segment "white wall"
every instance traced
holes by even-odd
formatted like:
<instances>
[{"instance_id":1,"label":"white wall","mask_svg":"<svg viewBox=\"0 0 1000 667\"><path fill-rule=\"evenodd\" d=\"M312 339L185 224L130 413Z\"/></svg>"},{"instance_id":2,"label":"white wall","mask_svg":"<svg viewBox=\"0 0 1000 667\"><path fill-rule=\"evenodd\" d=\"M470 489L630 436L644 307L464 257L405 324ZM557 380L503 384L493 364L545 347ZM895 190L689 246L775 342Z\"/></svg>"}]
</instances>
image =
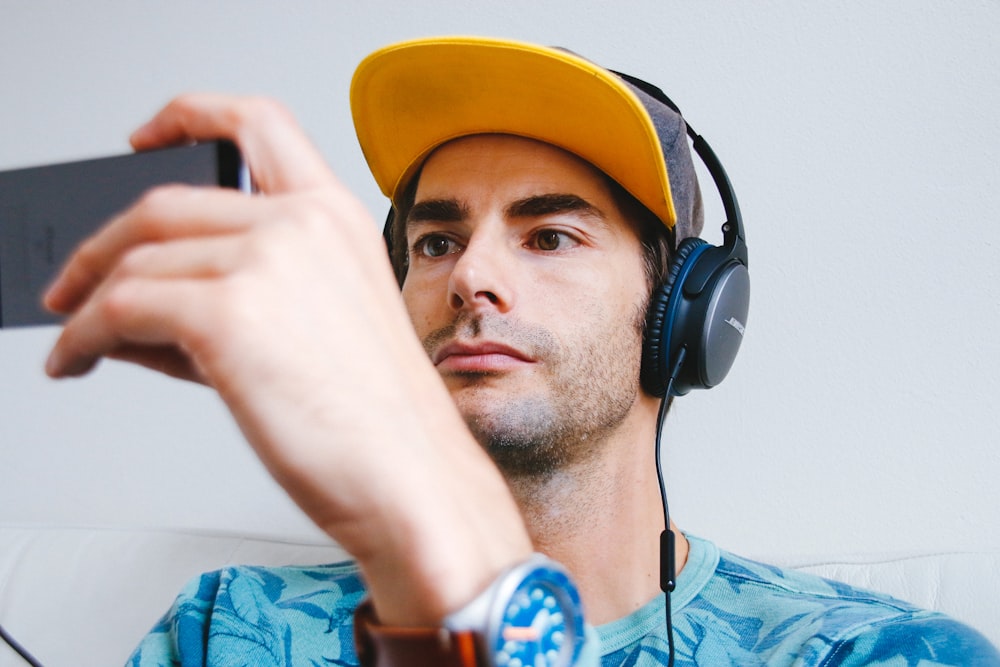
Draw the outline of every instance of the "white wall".
<instances>
[{"instance_id":1,"label":"white wall","mask_svg":"<svg viewBox=\"0 0 1000 667\"><path fill-rule=\"evenodd\" d=\"M785 0L742 2L457 2L125 2L32 1L0 3L0 169L124 152L128 133L176 92L203 88L278 96L293 109L340 175L381 215L385 205L368 175L352 133L346 93L353 67L366 53L392 40L441 33L492 34L567 46L604 64L662 85L721 156L740 196L747 226L754 293L746 342L730 379L721 387L680 400L667 426L672 510L682 525L735 550L753 553L965 549L999 549L997 505L1000 349L997 344L1000 186L998 105L1000 4L988 0L802 3ZM40 370L57 329L0 331L0 521L230 528L255 534L319 538L257 465L213 394L110 362L85 380L53 383Z\"/></svg>"}]
</instances>

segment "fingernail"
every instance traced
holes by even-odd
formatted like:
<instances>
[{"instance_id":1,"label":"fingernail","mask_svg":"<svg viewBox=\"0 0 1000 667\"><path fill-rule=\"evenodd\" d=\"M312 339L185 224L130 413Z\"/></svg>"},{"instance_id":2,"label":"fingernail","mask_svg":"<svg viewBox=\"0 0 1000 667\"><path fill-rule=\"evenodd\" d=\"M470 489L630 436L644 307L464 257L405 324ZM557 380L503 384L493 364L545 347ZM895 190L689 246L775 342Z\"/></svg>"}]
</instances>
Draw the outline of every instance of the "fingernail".
<instances>
[{"instance_id":1,"label":"fingernail","mask_svg":"<svg viewBox=\"0 0 1000 667\"><path fill-rule=\"evenodd\" d=\"M52 282L44 291L42 297L42 302L45 307L52 310L52 308L54 297L57 291L58 282Z\"/></svg>"},{"instance_id":2,"label":"fingernail","mask_svg":"<svg viewBox=\"0 0 1000 667\"><path fill-rule=\"evenodd\" d=\"M67 361L59 350L53 350L46 361L45 368L46 374L53 378L74 377L83 375L93 368L97 360L85 358L77 358Z\"/></svg>"},{"instance_id":3,"label":"fingernail","mask_svg":"<svg viewBox=\"0 0 1000 667\"><path fill-rule=\"evenodd\" d=\"M54 378L61 376L60 369L61 364L60 355L54 349L49 355L45 363L45 371L48 376Z\"/></svg>"},{"instance_id":4,"label":"fingernail","mask_svg":"<svg viewBox=\"0 0 1000 667\"><path fill-rule=\"evenodd\" d=\"M46 300L51 298L53 294L59 290L63 282L63 278L66 270L66 265L64 264L46 286L42 297Z\"/></svg>"},{"instance_id":5,"label":"fingernail","mask_svg":"<svg viewBox=\"0 0 1000 667\"><path fill-rule=\"evenodd\" d=\"M129 138L130 145L137 149L144 146L148 143L151 123L146 123L133 131Z\"/></svg>"}]
</instances>

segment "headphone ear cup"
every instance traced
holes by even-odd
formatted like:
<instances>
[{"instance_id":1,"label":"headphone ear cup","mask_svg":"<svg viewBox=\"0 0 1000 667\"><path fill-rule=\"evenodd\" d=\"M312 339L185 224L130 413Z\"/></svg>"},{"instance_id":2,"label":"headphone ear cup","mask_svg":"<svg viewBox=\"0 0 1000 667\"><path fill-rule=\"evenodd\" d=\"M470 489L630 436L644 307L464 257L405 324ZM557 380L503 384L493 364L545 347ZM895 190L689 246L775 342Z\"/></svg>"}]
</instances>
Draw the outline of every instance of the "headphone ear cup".
<instances>
[{"instance_id":1,"label":"headphone ear cup","mask_svg":"<svg viewBox=\"0 0 1000 667\"><path fill-rule=\"evenodd\" d=\"M700 248L709 245L703 239L692 237L683 240L678 246L664 281L652 294L647 312L645 334L640 371L640 381L643 388L650 394L657 397L664 397L668 388L670 371L673 364L670 358L670 333L674 326L673 318L667 315L672 312L670 301L677 279L685 265L692 256L702 254Z\"/></svg>"}]
</instances>

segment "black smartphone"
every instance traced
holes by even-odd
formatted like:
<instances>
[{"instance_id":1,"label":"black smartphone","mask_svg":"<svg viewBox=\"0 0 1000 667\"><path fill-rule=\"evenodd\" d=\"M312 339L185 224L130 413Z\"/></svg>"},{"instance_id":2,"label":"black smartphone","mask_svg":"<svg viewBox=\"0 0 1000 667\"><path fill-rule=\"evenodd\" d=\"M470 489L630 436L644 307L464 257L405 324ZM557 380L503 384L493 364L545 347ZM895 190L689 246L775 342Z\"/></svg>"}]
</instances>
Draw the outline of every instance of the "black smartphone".
<instances>
[{"instance_id":1,"label":"black smartphone","mask_svg":"<svg viewBox=\"0 0 1000 667\"><path fill-rule=\"evenodd\" d=\"M4 171L0 171L0 328L58 323L61 318L45 310L40 303L41 296L64 262L79 243L115 215L128 207L153 186L169 183L213 185L250 190L249 174L235 145L227 141L215 141L186 146L160 149L117 156Z\"/></svg>"}]
</instances>

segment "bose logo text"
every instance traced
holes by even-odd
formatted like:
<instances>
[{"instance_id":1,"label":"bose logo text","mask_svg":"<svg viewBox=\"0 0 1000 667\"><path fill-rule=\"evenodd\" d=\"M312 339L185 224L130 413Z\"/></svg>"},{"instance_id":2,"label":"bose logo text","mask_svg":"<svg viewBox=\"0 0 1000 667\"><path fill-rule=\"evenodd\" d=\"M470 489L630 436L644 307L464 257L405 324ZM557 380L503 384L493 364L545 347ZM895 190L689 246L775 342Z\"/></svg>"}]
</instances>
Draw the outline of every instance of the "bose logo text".
<instances>
[{"instance_id":1,"label":"bose logo text","mask_svg":"<svg viewBox=\"0 0 1000 667\"><path fill-rule=\"evenodd\" d=\"M734 328L742 337L745 332L745 326L734 317L731 317L725 322Z\"/></svg>"}]
</instances>

